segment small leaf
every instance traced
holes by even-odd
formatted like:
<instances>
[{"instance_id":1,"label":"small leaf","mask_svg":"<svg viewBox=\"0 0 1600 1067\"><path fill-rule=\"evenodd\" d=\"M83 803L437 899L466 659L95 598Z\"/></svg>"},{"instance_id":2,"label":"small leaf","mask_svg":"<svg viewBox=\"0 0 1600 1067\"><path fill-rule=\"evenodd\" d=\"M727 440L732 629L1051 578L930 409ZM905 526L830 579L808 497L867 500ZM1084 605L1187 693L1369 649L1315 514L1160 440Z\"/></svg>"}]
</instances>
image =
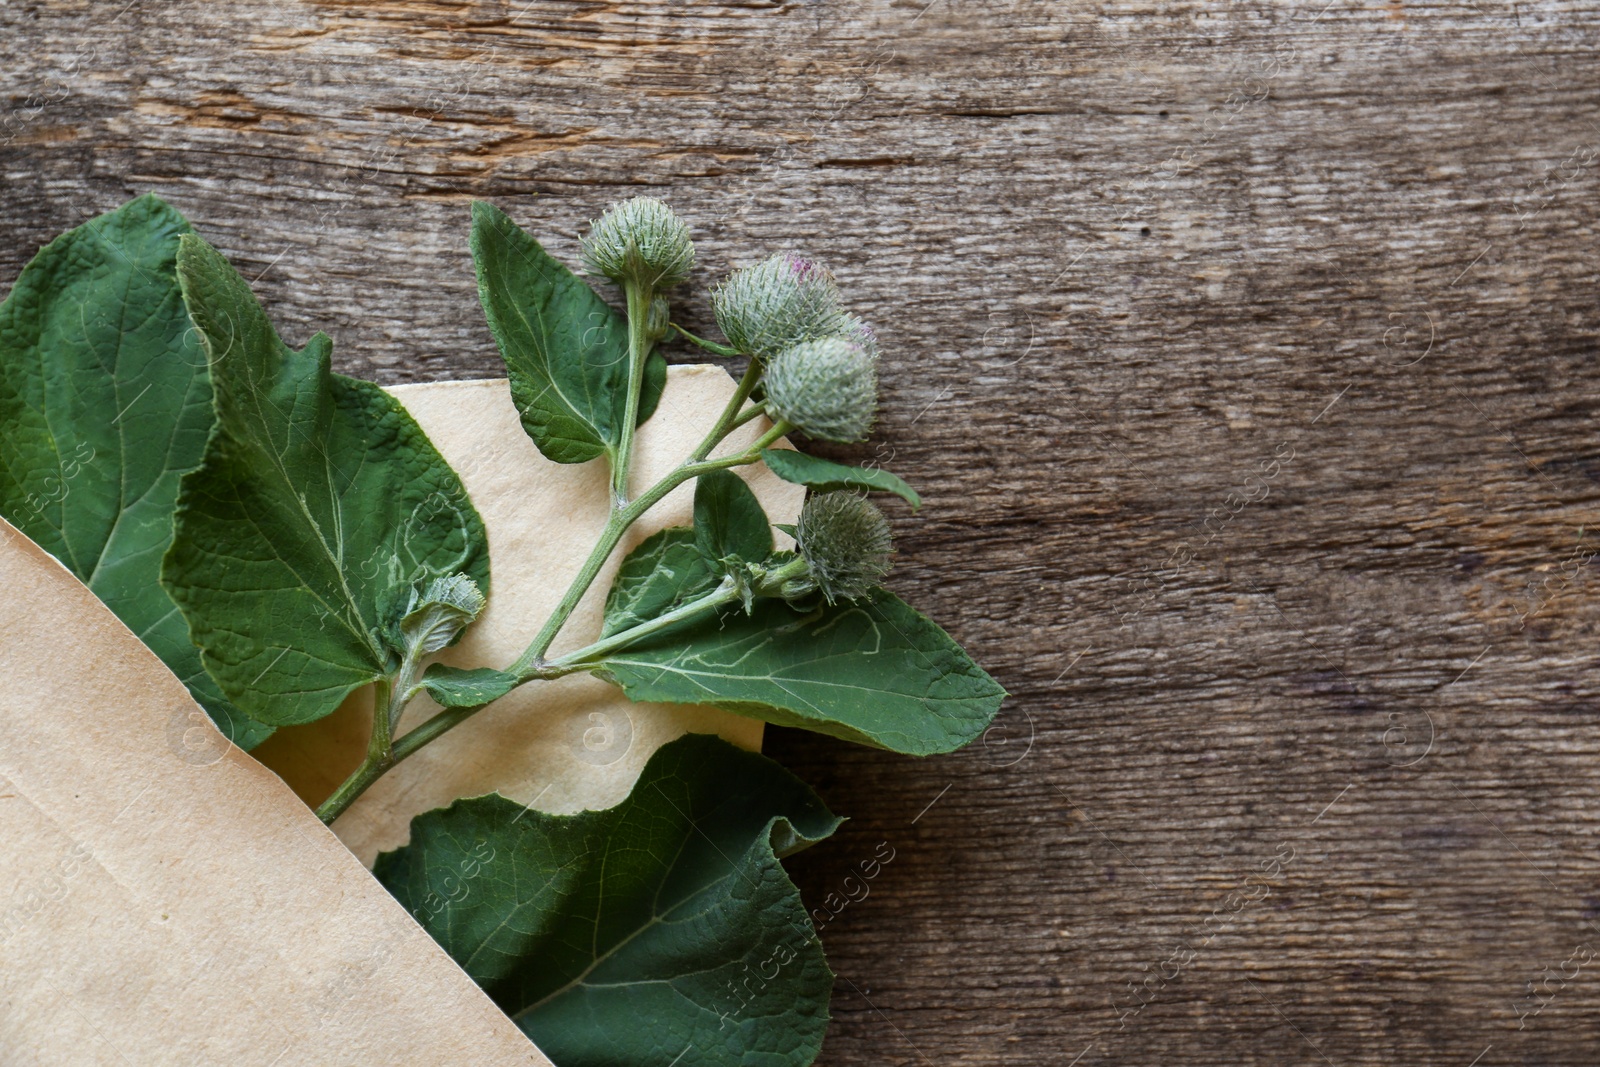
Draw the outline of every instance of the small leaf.
<instances>
[{"instance_id":1,"label":"small leaf","mask_svg":"<svg viewBox=\"0 0 1600 1067\"><path fill-rule=\"evenodd\" d=\"M395 669L400 619L417 584L462 572L488 591L488 555L484 527L458 479L399 402L375 385L331 373L331 342L320 333L298 353L282 344L244 281L215 250L194 236L184 237L177 268L186 303L210 359L218 420L200 467L183 478L174 541L163 562L162 581L182 610L210 672L234 702L256 719L280 725L313 721L331 712L347 694Z\"/></svg>"},{"instance_id":2,"label":"small leaf","mask_svg":"<svg viewBox=\"0 0 1600 1067\"><path fill-rule=\"evenodd\" d=\"M399 624L403 649L415 649L419 655L431 655L455 643L483 610L487 600L471 578L461 573L433 580L425 586L415 586Z\"/></svg>"},{"instance_id":3,"label":"small leaf","mask_svg":"<svg viewBox=\"0 0 1600 1067\"><path fill-rule=\"evenodd\" d=\"M599 673L618 684L634 701L709 704L779 725L794 726L900 752L921 755L952 751L981 735L995 715L1006 693L941 628L887 591L879 590L866 600L820 608L805 615L776 600L759 600L750 615L736 608L706 619L679 624L605 657Z\"/></svg>"},{"instance_id":4,"label":"small leaf","mask_svg":"<svg viewBox=\"0 0 1600 1067\"><path fill-rule=\"evenodd\" d=\"M804 905L777 859L830 835L840 823L809 788L770 760L710 736L689 735L665 745L650 758L628 798L612 809L561 816L528 809L496 794L462 801L413 819L409 846L379 857L373 873L486 992L561 1067L788 1067L812 1063L821 1045L832 978Z\"/></svg>"},{"instance_id":5,"label":"small leaf","mask_svg":"<svg viewBox=\"0 0 1600 1067\"><path fill-rule=\"evenodd\" d=\"M559 463L584 462L615 451L625 417L629 363L628 327L625 319L498 208L475 201L470 245L476 266L480 299L509 373L512 395L526 431L546 458ZM647 359L641 392L638 422L643 423L657 408L666 377L665 359L656 351Z\"/></svg>"},{"instance_id":6,"label":"small leaf","mask_svg":"<svg viewBox=\"0 0 1600 1067\"><path fill-rule=\"evenodd\" d=\"M790 449L764 449L761 454L763 460L772 471L785 481L822 490L850 488L884 491L900 496L915 508L920 508L920 495L898 476L879 468L853 467Z\"/></svg>"},{"instance_id":7,"label":"small leaf","mask_svg":"<svg viewBox=\"0 0 1600 1067\"><path fill-rule=\"evenodd\" d=\"M719 583L720 571L697 547L695 531L684 526L662 530L648 538L624 559L606 601L602 637L607 637L658 617L687 601L710 591Z\"/></svg>"},{"instance_id":8,"label":"small leaf","mask_svg":"<svg viewBox=\"0 0 1600 1067\"><path fill-rule=\"evenodd\" d=\"M758 563L772 554L774 546L770 522L762 506L744 480L729 470L715 470L699 476L696 481L694 504L694 528L698 547L709 559L718 561L731 557Z\"/></svg>"},{"instance_id":9,"label":"small leaf","mask_svg":"<svg viewBox=\"0 0 1600 1067\"><path fill-rule=\"evenodd\" d=\"M444 707L475 708L493 702L517 687L516 676L491 668L462 669L436 663L427 669L420 682L431 698Z\"/></svg>"},{"instance_id":10,"label":"small leaf","mask_svg":"<svg viewBox=\"0 0 1600 1067\"><path fill-rule=\"evenodd\" d=\"M206 358L192 332L174 269L180 235L190 232L188 221L162 200L147 194L62 235L41 250L23 271L0 310L0 514L70 569L180 678L226 736L249 750L272 733L272 727L253 721L231 704L204 669L185 622L158 581L161 556L172 538L173 514L182 474L199 464L213 419Z\"/></svg>"}]
</instances>

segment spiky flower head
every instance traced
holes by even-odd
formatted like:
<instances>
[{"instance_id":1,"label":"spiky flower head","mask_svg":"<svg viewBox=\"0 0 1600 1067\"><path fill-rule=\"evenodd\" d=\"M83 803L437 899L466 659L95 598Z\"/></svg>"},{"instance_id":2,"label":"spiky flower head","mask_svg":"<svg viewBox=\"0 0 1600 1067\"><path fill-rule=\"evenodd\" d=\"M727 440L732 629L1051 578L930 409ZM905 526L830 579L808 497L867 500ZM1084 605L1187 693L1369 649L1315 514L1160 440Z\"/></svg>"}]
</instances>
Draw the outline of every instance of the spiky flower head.
<instances>
[{"instance_id":1,"label":"spiky flower head","mask_svg":"<svg viewBox=\"0 0 1600 1067\"><path fill-rule=\"evenodd\" d=\"M620 284L629 282L653 289L665 289L686 279L694 261L694 251L687 224L662 201L648 197L636 197L611 205L600 219L592 221L590 232L582 241L582 257L587 269Z\"/></svg>"},{"instance_id":2,"label":"spiky flower head","mask_svg":"<svg viewBox=\"0 0 1600 1067\"><path fill-rule=\"evenodd\" d=\"M816 438L845 443L865 440L875 419L878 400L877 354L848 335L833 335L787 347L771 359L765 371L765 386L769 412Z\"/></svg>"},{"instance_id":3,"label":"spiky flower head","mask_svg":"<svg viewBox=\"0 0 1600 1067\"><path fill-rule=\"evenodd\" d=\"M840 305L840 292L832 274L819 264L793 253L779 253L751 267L735 271L712 292L712 305L717 324L732 346L744 353L768 358L785 348L829 334L849 331L849 321Z\"/></svg>"},{"instance_id":4,"label":"spiky flower head","mask_svg":"<svg viewBox=\"0 0 1600 1067\"><path fill-rule=\"evenodd\" d=\"M864 497L846 490L809 494L794 532L800 553L806 562L811 582L830 604L843 600L856 600L868 595L889 571L892 540L889 525L881 511Z\"/></svg>"},{"instance_id":5,"label":"spiky flower head","mask_svg":"<svg viewBox=\"0 0 1600 1067\"><path fill-rule=\"evenodd\" d=\"M446 647L480 614L485 604L485 598L474 580L464 573L434 579L423 589L413 588L401 625L401 631L407 645L420 654L430 654Z\"/></svg>"},{"instance_id":6,"label":"spiky flower head","mask_svg":"<svg viewBox=\"0 0 1600 1067\"><path fill-rule=\"evenodd\" d=\"M863 348L876 361L879 353L877 335L872 327L853 314L845 314L842 318L842 327L839 332Z\"/></svg>"}]
</instances>

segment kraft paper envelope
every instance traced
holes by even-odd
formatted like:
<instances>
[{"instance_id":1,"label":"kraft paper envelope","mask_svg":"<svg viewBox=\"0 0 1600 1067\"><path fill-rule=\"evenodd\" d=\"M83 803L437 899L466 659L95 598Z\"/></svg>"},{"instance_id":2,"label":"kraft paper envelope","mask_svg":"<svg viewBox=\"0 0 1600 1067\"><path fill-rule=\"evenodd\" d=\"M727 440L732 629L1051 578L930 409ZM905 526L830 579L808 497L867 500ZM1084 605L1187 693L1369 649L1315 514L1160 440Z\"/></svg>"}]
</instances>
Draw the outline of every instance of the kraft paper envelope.
<instances>
[{"instance_id":1,"label":"kraft paper envelope","mask_svg":"<svg viewBox=\"0 0 1600 1067\"><path fill-rule=\"evenodd\" d=\"M544 1065L548 1062L275 775L223 739L172 673L66 569L0 520L0 665L0 839L5 865L0 881L0 1063L46 1067L225 1064L254 1067L305 1065Z\"/></svg>"},{"instance_id":2,"label":"kraft paper envelope","mask_svg":"<svg viewBox=\"0 0 1600 1067\"><path fill-rule=\"evenodd\" d=\"M760 725L705 709L632 706L602 682L572 678L486 711L413 759L355 806L336 827L359 861L270 770L226 742L174 677L72 574L0 520L0 669L0 838L7 867L0 879L0 1062L34 1065L173 1064L490 1067L549 1064L362 867L377 851L402 844L411 814L494 788L554 811L609 805L622 797L653 747L688 729L716 731L749 747L759 744ZM502 381L396 389L464 479L489 529L495 571L491 604L475 635L450 652L452 663L499 663L555 598L587 549L605 505L601 464L559 467L540 458L517 423ZM698 439L734 386L718 367L674 368L660 412L640 436L640 482L662 473ZM364 709L353 700L321 731L295 727L267 754L309 793L320 788L302 760L310 751L331 751ZM793 520L801 494L763 472L753 480L776 521ZM613 565L573 621L567 646L592 638ZM646 519L656 527L688 521L687 490L662 502Z\"/></svg>"}]
</instances>

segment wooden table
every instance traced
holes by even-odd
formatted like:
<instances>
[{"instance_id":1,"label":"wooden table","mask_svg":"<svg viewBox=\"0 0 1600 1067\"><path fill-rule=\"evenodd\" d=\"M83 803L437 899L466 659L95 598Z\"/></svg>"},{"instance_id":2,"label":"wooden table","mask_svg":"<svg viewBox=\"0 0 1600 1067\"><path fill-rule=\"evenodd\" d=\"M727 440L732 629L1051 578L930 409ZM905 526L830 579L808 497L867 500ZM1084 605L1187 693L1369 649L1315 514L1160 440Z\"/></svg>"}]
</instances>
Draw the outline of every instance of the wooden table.
<instances>
[{"instance_id":1,"label":"wooden table","mask_svg":"<svg viewBox=\"0 0 1600 1067\"><path fill-rule=\"evenodd\" d=\"M1014 694L985 743L922 762L774 729L768 747L854 822L791 866L811 902L844 906L822 931L839 980L824 1064L1593 1064L1600 1011L1599 581L1591 564L1599 499L1600 165L1596 7L1565 3L1060 4L1041 0L697 3L40 1L5 5L0 144L3 285L52 234L148 189L171 199L241 267L292 340L329 330L340 369L392 382L497 374L465 250L470 198L492 198L569 258L584 220L632 192L665 195L695 225L702 283L774 249L802 248L830 262L885 341L885 418L873 444L831 454L883 461L924 490L924 512L894 507L900 554L892 587L945 623ZM703 283L680 318L708 328ZM894 856L868 884L851 875L875 856Z\"/></svg>"}]
</instances>

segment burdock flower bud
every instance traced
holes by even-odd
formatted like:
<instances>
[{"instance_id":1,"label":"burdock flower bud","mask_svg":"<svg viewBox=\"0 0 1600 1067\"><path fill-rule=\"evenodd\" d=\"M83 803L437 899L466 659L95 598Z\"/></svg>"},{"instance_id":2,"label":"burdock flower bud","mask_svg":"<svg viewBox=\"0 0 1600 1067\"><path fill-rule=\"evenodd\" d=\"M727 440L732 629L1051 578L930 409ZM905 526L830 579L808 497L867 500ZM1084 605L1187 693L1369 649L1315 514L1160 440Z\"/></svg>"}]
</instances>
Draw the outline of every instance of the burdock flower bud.
<instances>
[{"instance_id":1,"label":"burdock flower bud","mask_svg":"<svg viewBox=\"0 0 1600 1067\"><path fill-rule=\"evenodd\" d=\"M863 497L848 491L832 491L808 495L795 531L799 552L806 562L811 582L830 604L843 600L856 600L869 594L889 571L892 542L889 524L879 509Z\"/></svg>"},{"instance_id":2,"label":"burdock flower bud","mask_svg":"<svg viewBox=\"0 0 1600 1067\"><path fill-rule=\"evenodd\" d=\"M467 575L458 574L435 579L423 591L413 588L407 608L401 623L401 631L407 646L419 654L430 654L446 647L480 614L485 604L485 599L475 581Z\"/></svg>"},{"instance_id":3,"label":"burdock flower bud","mask_svg":"<svg viewBox=\"0 0 1600 1067\"><path fill-rule=\"evenodd\" d=\"M589 234L582 240L582 257L588 269L619 284L631 283L652 289L664 289L685 280L694 261L694 251L687 225L662 201L648 197L637 197L611 205L600 219L592 222Z\"/></svg>"},{"instance_id":4,"label":"burdock flower bud","mask_svg":"<svg viewBox=\"0 0 1600 1067\"><path fill-rule=\"evenodd\" d=\"M876 361L878 354L878 341L874 329L853 314L845 314L843 318L842 329L838 332L863 348Z\"/></svg>"},{"instance_id":5,"label":"burdock flower bud","mask_svg":"<svg viewBox=\"0 0 1600 1067\"><path fill-rule=\"evenodd\" d=\"M868 435L875 417L878 400L877 360L874 352L847 335L835 335L791 346L778 353L766 367L765 384L768 409L776 416L816 438L846 443L862 440Z\"/></svg>"},{"instance_id":6,"label":"burdock flower bud","mask_svg":"<svg viewBox=\"0 0 1600 1067\"><path fill-rule=\"evenodd\" d=\"M779 253L754 266L733 272L712 294L712 306L718 326L735 349L758 357L769 357L786 348L830 334L849 332L849 320L840 307L840 292L832 274L818 264L792 253Z\"/></svg>"}]
</instances>

